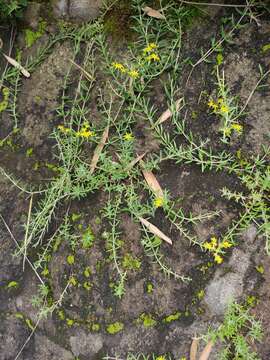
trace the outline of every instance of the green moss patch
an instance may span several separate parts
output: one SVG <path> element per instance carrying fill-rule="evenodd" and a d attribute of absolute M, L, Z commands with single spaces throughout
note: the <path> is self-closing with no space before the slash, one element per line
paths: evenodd
<path fill-rule="evenodd" d="M 153 318 L 151 314 L 147 314 L 143 313 L 143 315 L 142 313 L 138 319 L 137 318 L 137 323 L 142 324 L 145 328 L 146 326 L 146 328 L 155 326 L 157 323 L 157 321 Z"/>
<path fill-rule="evenodd" d="M 108 333 L 112 335 L 117 333 L 123 330 L 124 326 L 124 324 L 120 322 L 117 322 L 113 323 L 109 325 L 108 325 L 106 329 Z"/>
<path fill-rule="evenodd" d="M 181 318 L 181 314 L 180 312 L 176 312 L 176 313 L 169 315 L 163 319 L 164 324 L 165 323 L 169 323 L 174 321 L 179 320 L 180 316 Z"/>
<path fill-rule="evenodd" d="M 26 47 L 28 48 L 32 46 L 45 32 L 47 24 L 46 21 L 43 20 L 39 22 L 38 29 L 37 31 L 33 31 L 29 29 L 26 29 L 25 32 L 25 37 Z"/>

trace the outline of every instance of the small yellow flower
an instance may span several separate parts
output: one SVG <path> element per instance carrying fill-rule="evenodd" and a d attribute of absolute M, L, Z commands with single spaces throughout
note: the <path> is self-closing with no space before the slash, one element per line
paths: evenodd
<path fill-rule="evenodd" d="M 229 108 L 226 104 L 222 104 L 220 107 L 220 112 L 226 114 L 229 112 Z"/>
<path fill-rule="evenodd" d="M 222 242 L 221 245 L 222 248 L 229 248 L 233 246 L 233 244 L 226 240 Z"/>
<path fill-rule="evenodd" d="M 162 197 L 158 197 L 156 198 L 155 198 L 154 202 L 154 206 L 157 208 L 162 207 L 164 203 L 164 201 Z"/>
<path fill-rule="evenodd" d="M 93 137 L 94 136 L 94 132 L 90 131 L 90 124 L 88 122 L 84 122 L 81 129 L 80 130 L 76 132 L 76 136 L 80 137 L 85 138 Z"/>
<path fill-rule="evenodd" d="M 209 108 L 210 108 L 215 112 L 216 112 L 218 108 L 218 104 L 216 103 L 215 103 L 211 98 L 207 104 Z"/>
<path fill-rule="evenodd" d="M 62 125 L 58 125 L 57 127 L 61 132 L 66 133 L 68 133 L 72 130 L 69 128 L 67 128 Z"/>
<path fill-rule="evenodd" d="M 208 242 L 205 242 L 203 245 L 203 247 L 207 250 L 211 251 L 213 248 L 213 247 L 212 243 Z"/>
<path fill-rule="evenodd" d="M 213 108 L 214 105 L 216 105 L 214 101 L 211 99 L 210 99 L 207 104 L 209 108 Z"/>
<path fill-rule="evenodd" d="M 221 264 L 223 262 L 223 258 L 218 254 L 215 254 L 214 257 L 214 259 L 217 264 Z"/>
<path fill-rule="evenodd" d="M 113 62 L 112 65 L 113 68 L 121 72 L 122 73 L 126 73 L 127 70 L 126 69 L 123 64 L 115 62 Z"/>
<path fill-rule="evenodd" d="M 75 134 L 78 134 L 76 135 L 83 138 L 87 138 L 95 136 L 93 135 L 95 134 L 91 131 L 85 128 L 84 128 Z"/>
<path fill-rule="evenodd" d="M 58 125 L 57 127 L 60 131 L 64 131 L 65 129 L 66 128 L 62 125 Z"/>
<path fill-rule="evenodd" d="M 132 141 L 134 138 L 132 134 L 133 133 L 126 133 L 124 136 L 124 140 L 128 141 Z"/>
<path fill-rule="evenodd" d="M 128 73 L 128 74 L 130 77 L 135 79 L 139 77 L 139 72 L 135 70 L 130 70 Z"/>
<path fill-rule="evenodd" d="M 237 133 L 241 134 L 243 131 L 243 126 L 241 124 L 233 123 L 231 126 L 231 128 L 237 132 Z"/>
<path fill-rule="evenodd" d="M 153 60 L 154 61 L 158 61 L 156 62 L 160 61 L 160 57 L 155 53 L 152 53 L 146 57 L 146 60 L 149 61 Z"/>
<path fill-rule="evenodd" d="M 166 357 L 164 356 L 159 356 L 155 359 L 158 360 L 166 360 Z"/>
<path fill-rule="evenodd" d="M 150 53 L 151 52 L 157 48 L 157 44 L 153 43 L 150 43 L 148 46 L 143 49 L 144 54 Z"/>
<path fill-rule="evenodd" d="M 211 237 L 211 243 L 213 247 L 216 247 L 217 245 L 217 238 L 215 237 Z"/>

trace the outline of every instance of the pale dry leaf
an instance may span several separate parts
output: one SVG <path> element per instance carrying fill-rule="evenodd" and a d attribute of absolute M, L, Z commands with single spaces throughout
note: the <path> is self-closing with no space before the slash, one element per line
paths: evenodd
<path fill-rule="evenodd" d="M 172 240 L 161 231 L 154 225 L 147 220 L 141 217 L 139 217 L 140 222 L 154 235 L 158 237 L 168 243 L 168 244 L 172 245 Z"/>
<path fill-rule="evenodd" d="M 28 78 L 30 77 L 30 73 L 19 63 L 14 59 L 5 54 L 2 55 L 5 57 L 5 58 L 11 65 L 20 70 L 23 75 Z"/>
<path fill-rule="evenodd" d="M 213 346 L 213 342 L 211 340 L 205 347 L 202 352 L 199 358 L 199 360 L 208 360 L 209 357 Z"/>
<path fill-rule="evenodd" d="M 146 152 L 144 152 L 144 153 L 138 156 L 133 160 L 130 163 L 125 169 L 127 171 L 131 170 L 139 161 L 143 159 L 143 158 L 146 154 Z"/>
<path fill-rule="evenodd" d="M 69 61 L 81 71 L 89 81 L 92 81 L 93 80 L 93 76 L 90 74 L 82 67 L 72 60 L 70 58 Z"/>
<path fill-rule="evenodd" d="M 140 162 L 142 168 L 142 172 L 147 183 L 150 188 L 154 193 L 156 197 L 161 198 L 165 197 L 162 189 L 158 181 L 152 171 L 148 170 L 145 170 L 143 167 L 144 163 L 145 162 L 141 161 Z"/>
<path fill-rule="evenodd" d="M 163 112 L 155 124 L 155 126 L 158 125 L 162 124 L 164 122 L 169 119 L 172 115 L 172 113 L 170 109 L 168 108 L 167 110 Z M 184 98 L 181 98 L 177 100 L 176 99 L 175 106 L 176 111 L 179 111 L 181 103 L 182 103 L 183 99 Z"/>
<path fill-rule="evenodd" d="M 104 147 L 109 134 L 109 124 L 105 129 L 102 135 L 101 141 L 100 142 L 95 149 L 92 160 L 91 159 L 90 170 L 90 174 L 93 174 L 94 171 L 98 162 L 100 155 Z"/>
<path fill-rule="evenodd" d="M 153 9 L 153 8 L 147 6 L 143 8 L 143 10 L 148 16 L 158 19 L 165 19 L 165 16 L 158 11 Z"/>
<path fill-rule="evenodd" d="M 190 360 L 196 360 L 197 356 L 199 341 L 199 340 L 200 339 L 194 338 L 191 345 L 190 352 Z"/>

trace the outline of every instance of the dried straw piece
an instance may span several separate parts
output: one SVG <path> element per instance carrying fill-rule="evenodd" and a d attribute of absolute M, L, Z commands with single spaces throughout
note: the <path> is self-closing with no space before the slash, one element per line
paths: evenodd
<path fill-rule="evenodd" d="M 161 231 L 154 225 L 147 220 L 141 217 L 139 217 L 140 222 L 154 235 L 158 237 L 168 243 L 168 244 L 172 245 L 172 240 Z"/>
<path fill-rule="evenodd" d="M 208 360 L 209 357 L 213 346 L 213 342 L 211 340 L 205 347 L 202 352 L 200 356 L 199 360 Z"/>
<path fill-rule="evenodd" d="M 168 108 L 167 110 L 163 112 L 155 124 L 155 126 L 158 125 L 162 124 L 164 122 L 169 119 L 172 115 L 172 113 L 170 109 Z M 181 99 L 176 100 L 175 105 L 176 110 L 177 112 L 180 108 L 180 106 L 183 100 L 183 98 L 179 98 Z"/>
<path fill-rule="evenodd" d="M 148 16 L 158 19 L 163 19 L 161 20 L 165 19 L 165 16 L 158 11 L 153 9 L 153 8 L 147 6 L 143 8 L 143 10 Z"/>
<path fill-rule="evenodd" d="M 109 124 L 105 129 L 102 135 L 101 141 L 100 142 L 95 149 L 94 153 L 90 166 L 90 174 L 94 174 L 93 173 L 96 167 L 101 153 L 104 147 L 108 137 L 109 133 Z"/>
<path fill-rule="evenodd" d="M 20 70 L 23 75 L 28 78 L 30 77 L 30 73 L 20 64 L 14 59 L 5 54 L 2 55 L 5 57 L 5 58 L 11 65 Z"/>
<path fill-rule="evenodd" d="M 159 183 L 154 174 L 149 170 L 145 170 L 143 167 L 144 163 L 145 162 L 141 161 L 140 162 L 142 168 L 142 172 L 147 183 L 150 188 L 154 193 L 157 198 L 164 198 L 164 194 L 162 189 Z"/>
<path fill-rule="evenodd" d="M 191 345 L 190 352 L 190 360 L 196 360 L 197 356 L 199 341 L 199 340 L 200 339 L 194 338 Z"/>

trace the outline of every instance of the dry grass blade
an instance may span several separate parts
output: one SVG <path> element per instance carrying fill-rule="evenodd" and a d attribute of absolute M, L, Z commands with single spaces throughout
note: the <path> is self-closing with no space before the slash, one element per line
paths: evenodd
<path fill-rule="evenodd" d="M 0 218 L 1 218 L 6 228 L 12 239 L 18 248 L 19 249 L 20 249 L 20 245 L 15 238 L 9 227 L 4 219 L 0 213 Z M 39 275 L 37 271 L 30 261 L 28 257 L 26 255 L 26 260 L 36 275 L 39 280 L 41 284 L 45 285 L 43 281 Z"/>
<path fill-rule="evenodd" d="M 100 155 L 104 147 L 108 137 L 109 133 L 109 124 L 105 129 L 102 135 L 102 137 L 100 142 L 97 146 L 94 152 L 94 153 L 90 166 L 90 172 L 92 175 L 94 171 L 98 162 Z"/>
<path fill-rule="evenodd" d="M 199 360 L 208 360 L 209 357 L 213 346 L 213 342 L 211 340 L 205 347 L 202 352 L 200 356 Z"/>
<path fill-rule="evenodd" d="M 89 81 L 92 81 L 93 80 L 93 76 L 90 75 L 92 74 L 90 74 L 83 68 L 72 60 L 70 58 L 69 61 L 81 71 Z"/>
<path fill-rule="evenodd" d="M 197 356 L 199 341 L 199 340 L 200 339 L 194 338 L 191 345 L 190 352 L 190 360 L 196 360 Z"/>
<path fill-rule="evenodd" d="M 171 245 L 172 245 L 172 240 L 161 231 L 154 225 L 147 220 L 141 217 L 139 217 L 140 222 L 154 235 L 158 237 Z"/>
<path fill-rule="evenodd" d="M 32 209 L 33 201 L 33 195 L 32 193 L 30 200 L 28 214 L 26 229 L 24 241 L 24 250 L 23 267 L 23 272 L 25 268 L 25 261 L 27 257 L 27 247 L 30 239 L 28 239 L 29 226 L 30 222 Z"/>
<path fill-rule="evenodd" d="M 166 121 L 167 120 L 172 116 L 172 113 L 170 109 L 169 108 L 165 111 L 164 111 L 157 121 L 154 126 L 159 125 Z M 175 104 L 175 108 L 177 112 L 180 108 L 180 106 L 183 100 L 183 98 L 179 98 L 181 99 L 176 100 Z"/>
<path fill-rule="evenodd" d="M 159 183 L 154 174 L 149 170 L 145 170 L 143 167 L 144 163 L 145 162 L 141 161 L 140 162 L 142 168 L 142 172 L 147 183 L 151 190 L 154 192 L 155 196 L 159 198 L 163 198 L 164 196 L 163 190 L 162 189 Z"/>
<path fill-rule="evenodd" d="M 165 19 L 165 16 L 158 11 L 153 9 L 153 8 L 147 6 L 143 8 L 143 10 L 148 16 L 158 19 Z"/>
<path fill-rule="evenodd" d="M 130 163 L 125 169 L 127 171 L 131 170 L 139 161 L 141 161 L 146 154 L 146 152 L 142 153 L 144 154 L 137 156 L 134 160 L 133 159 Z"/>
<path fill-rule="evenodd" d="M 20 70 L 23 75 L 28 78 L 30 77 L 30 73 L 20 64 L 14 59 L 10 57 L 7 55 L 3 54 L 3 55 L 5 58 L 11 65 Z"/>

